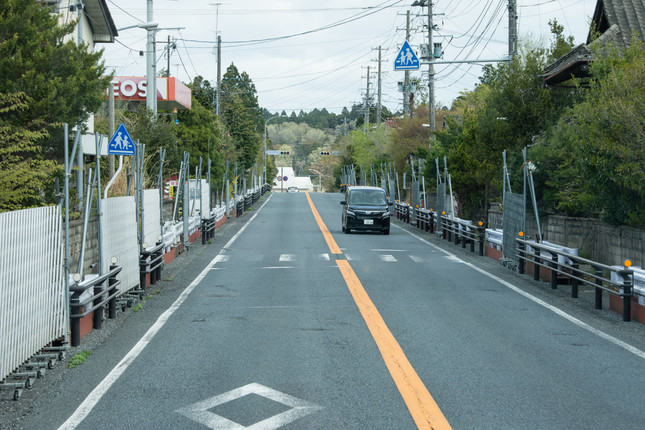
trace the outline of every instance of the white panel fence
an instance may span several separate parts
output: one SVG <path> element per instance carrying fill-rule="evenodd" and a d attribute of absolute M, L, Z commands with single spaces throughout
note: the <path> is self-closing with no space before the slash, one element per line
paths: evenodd
<path fill-rule="evenodd" d="M 108 273 L 111 257 L 117 257 L 117 264 L 123 267 L 118 277 L 121 282 L 119 289 L 121 294 L 138 286 L 140 282 L 139 271 L 139 248 L 137 235 L 136 210 L 134 196 L 124 196 L 105 199 L 102 202 L 103 217 L 102 230 L 102 237 L 103 273 Z"/>
<path fill-rule="evenodd" d="M 160 196 L 159 189 L 143 190 L 143 229 L 144 235 L 143 242 L 147 244 L 149 248 L 157 244 L 158 238 L 161 234 L 160 217 Z"/>
<path fill-rule="evenodd" d="M 60 207 L 53 206 L 4 213 L 0 213 L 0 385 L 32 357 L 69 333 L 69 314 L 67 290 L 64 280 L 64 242 Z M 117 277 L 120 281 L 119 295 L 140 286 L 139 248 L 134 196 L 102 199 L 101 241 L 103 273 L 108 273 L 112 257 L 117 257 L 117 264 L 123 268 Z M 153 246 L 161 234 L 159 189 L 144 191 L 143 203 L 144 241 Z M 166 222 L 163 237 L 167 250 L 179 241 L 183 231 L 182 223 Z M 188 217 L 189 235 L 200 229 L 201 218 L 196 210 L 197 216 Z M 218 221 L 226 216 L 226 204 L 221 204 L 210 211 Z M 202 202 L 205 213 L 208 207 L 208 186 L 203 185 Z M 230 200 L 228 208 L 235 210 L 235 200 Z M 199 208 L 198 198 L 195 209 Z"/>
<path fill-rule="evenodd" d="M 0 382 L 26 361 L 53 341 L 65 335 L 68 329 L 69 318 L 67 313 L 63 267 L 63 253 L 62 222 L 60 209 L 55 206 L 0 213 Z"/>

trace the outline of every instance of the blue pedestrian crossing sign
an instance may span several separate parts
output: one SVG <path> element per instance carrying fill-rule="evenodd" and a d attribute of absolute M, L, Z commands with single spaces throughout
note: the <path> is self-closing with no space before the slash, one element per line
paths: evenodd
<path fill-rule="evenodd" d="M 418 58 L 412 49 L 407 39 L 403 44 L 403 45 L 396 58 L 394 64 L 394 70 L 418 70 L 420 67 L 420 62 Z"/>
<path fill-rule="evenodd" d="M 107 147 L 108 154 L 125 155 L 134 155 L 135 149 L 135 145 L 124 124 L 122 122 L 112 137 L 108 144 L 108 149 Z"/>

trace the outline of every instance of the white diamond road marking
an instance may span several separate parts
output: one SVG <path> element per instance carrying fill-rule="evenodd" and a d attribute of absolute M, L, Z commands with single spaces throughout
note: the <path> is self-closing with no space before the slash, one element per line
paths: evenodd
<path fill-rule="evenodd" d="M 281 254 L 279 260 L 280 261 L 294 261 L 295 259 L 295 255 L 293 254 Z"/>
<path fill-rule="evenodd" d="M 215 256 L 215 263 L 225 262 L 229 260 L 230 256 L 222 254 Z"/>
<path fill-rule="evenodd" d="M 413 255 L 409 255 L 410 259 L 417 263 L 422 263 L 423 261 L 424 260 L 420 257 Z"/>
<path fill-rule="evenodd" d="M 260 384 L 253 383 L 177 410 L 177 412 L 213 430 L 239 430 L 243 429 L 262 430 L 270 430 L 277 429 L 305 416 L 321 410 L 323 408 Z M 208 410 L 215 407 L 243 397 L 250 394 L 255 394 L 292 408 L 284 412 L 248 426 L 244 426 L 214 413 Z"/>
<path fill-rule="evenodd" d="M 397 262 L 397 259 L 392 255 L 386 254 L 382 254 L 384 255 L 380 255 L 380 259 L 385 262 Z"/>

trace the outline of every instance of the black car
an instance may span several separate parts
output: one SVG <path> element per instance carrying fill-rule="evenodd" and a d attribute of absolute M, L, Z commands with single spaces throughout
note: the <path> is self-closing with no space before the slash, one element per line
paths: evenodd
<path fill-rule="evenodd" d="M 343 206 L 342 215 L 342 230 L 348 234 L 352 231 L 380 231 L 387 236 L 390 230 L 390 212 L 389 207 L 392 203 L 388 203 L 386 194 L 384 190 L 378 187 L 358 186 L 347 188 L 344 201 L 340 202 Z"/>

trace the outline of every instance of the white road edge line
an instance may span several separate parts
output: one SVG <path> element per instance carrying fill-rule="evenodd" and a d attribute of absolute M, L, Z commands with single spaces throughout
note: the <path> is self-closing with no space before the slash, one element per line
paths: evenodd
<path fill-rule="evenodd" d="M 496 281 L 519 294 L 540 305 L 580 327 L 634 354 L 640 358 L 645 359 L 645 352 L 600 330 L 595 328 L 588 324 L 568 314 L 562 310 L 528 293 L 508 282 L 470 263 L 461 260 L 461 262 L 488 277 Z M 409 231 L 398 226 L 395 226 L 421 241 L 422 242 L 435 248 L 452 258 L 460 260 L 456 255 L 442 249 L 419 236 Z"/>
<path fill-rule="evenodd" d="M 108 390 L 119 378 L 153 338 L 194 289 L 208 273 L 217 262 L 220 257 L 237 239 L 257 216 L 262 209 L 269 201 L 272 196 L 272 193 L 265 202 L 251 218 L 229 241 L 218 254 L 202 271 L 181 294 L 175 302 L 163 313 L 138 342 L 126 355 L 95 388 L 87 397 L 70 417 L 57 430 L 71 430 L 76 428 L 89 414 Z"/>

